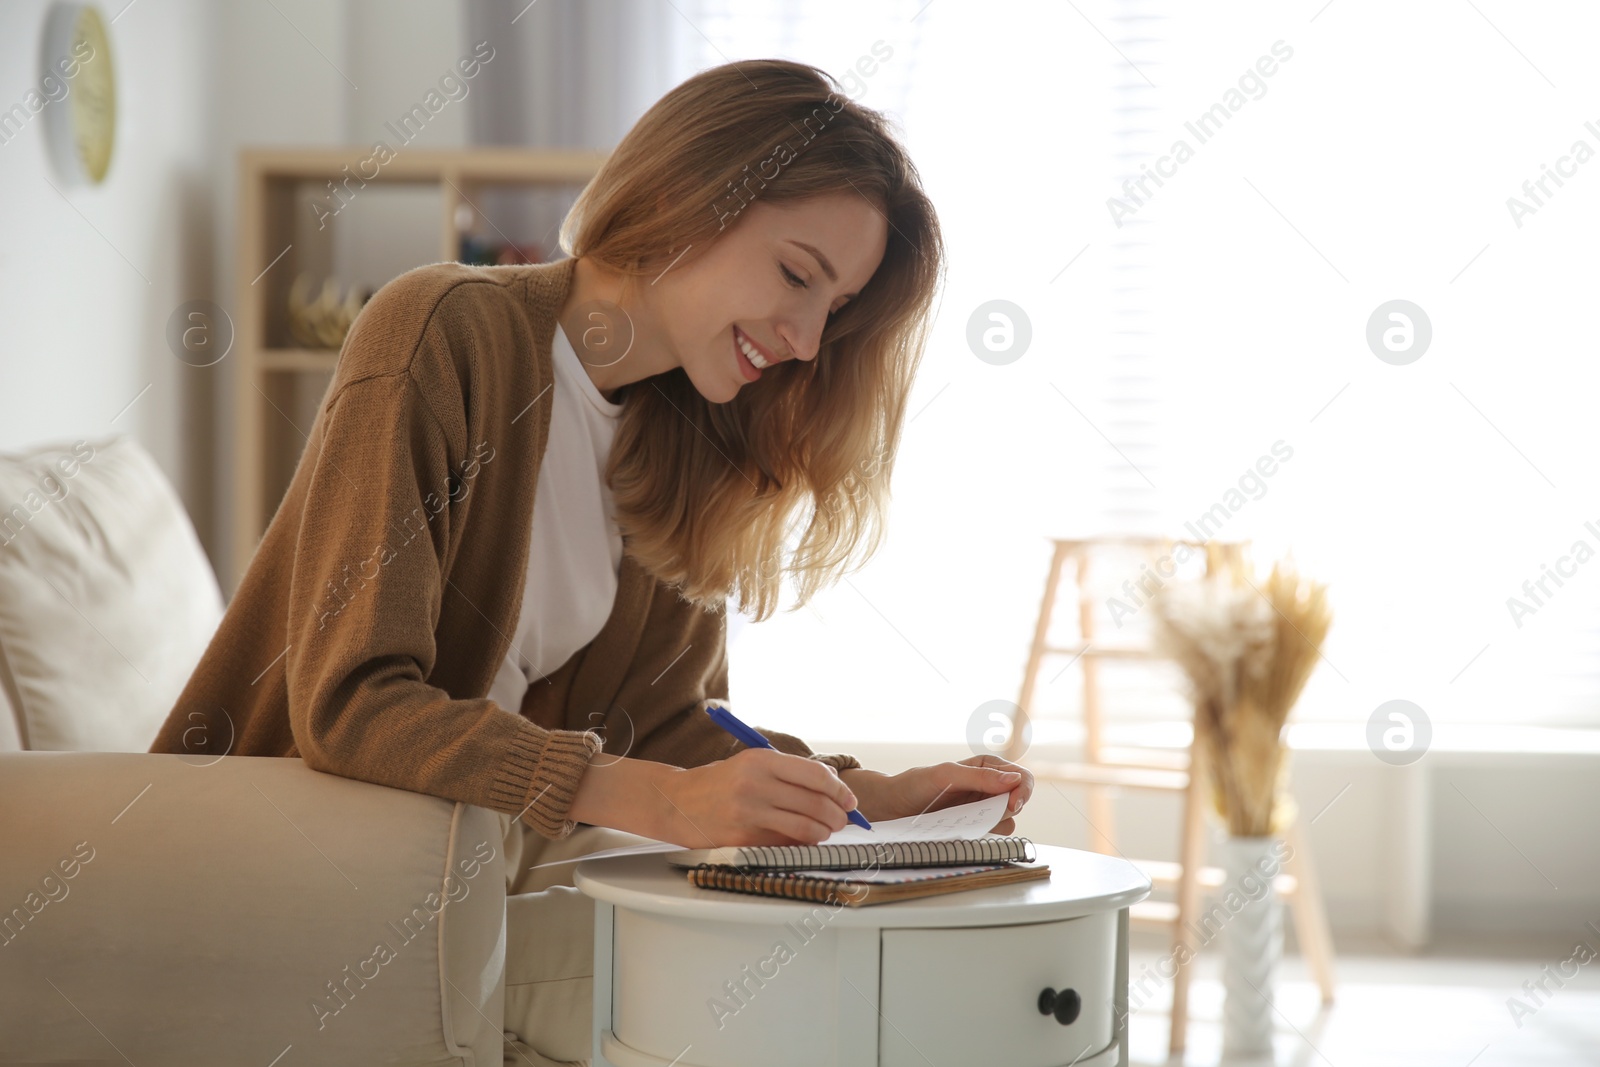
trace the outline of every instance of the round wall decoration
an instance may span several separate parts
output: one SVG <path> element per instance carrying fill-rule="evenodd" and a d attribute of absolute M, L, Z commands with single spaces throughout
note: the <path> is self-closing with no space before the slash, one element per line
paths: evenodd
<path fill-rule="evenodd" d="M 106 27 L 97 8 L 90 4 L 59 2 L 52 5 L 45 23 L 40 55 L 42 83 L 64 86 L 65 92 L 60 98 L 51 92 L 49 105 L 44 108 L 45 131 L 50 153 L 62 178 L 69 184 L 99 184 L 108 173 L 115 141 L 116 93 L 113 63 Z"/>

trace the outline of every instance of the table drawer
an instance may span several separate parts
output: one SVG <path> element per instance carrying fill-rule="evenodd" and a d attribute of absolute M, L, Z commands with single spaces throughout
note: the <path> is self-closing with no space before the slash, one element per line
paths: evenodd
<path fill-rule="evenodd" d="M 1063 921 L 1005 926 L 881 930 L 880 1067 L 975 1067 L 1003 1063 L 1008 1067 L 1058 1067 L 1083 1062 L 1107 1047 L 1113 1039 L 1113 984 L 1116 959 L 1116 912 L 1107 912 Z M 1074 990 L 1081 1005 L 1076 1019 L 1066 1025 L 1039 1010 L 1040 993 L 1047 988 L 1057 991 Z"/>

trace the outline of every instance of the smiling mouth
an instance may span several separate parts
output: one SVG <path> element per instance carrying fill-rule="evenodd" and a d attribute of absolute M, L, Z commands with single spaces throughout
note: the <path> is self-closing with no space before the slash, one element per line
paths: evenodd
<path fill-rule="evenodd" d="M 734 326 L 735 344 L 743 356 L 758 370 L 765 369 L 778 361 L 775 357 L 768 355 L 738 328 Z"/>
<path fill-rule="evenodd" d="M 739 366 L 739 376 L 747 382 L 761 381 L 762 375 L 762 369 L 753 362 L 744 352 L 738 328 L 734 328 L 733 335 L 733 353 L 734 363 Z M 762 358 L 762 354 L 758 351 L 754 358 Z"/>

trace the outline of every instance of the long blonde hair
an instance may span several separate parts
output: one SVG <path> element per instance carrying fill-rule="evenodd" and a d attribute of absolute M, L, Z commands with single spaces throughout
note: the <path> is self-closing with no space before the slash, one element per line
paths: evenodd
<path fill-rule="evenodd" d="M 720 611 L 737 587 L 739 610 L 763 620 L 776 610 L 784 571 L 796 576 L 799 608 L 819 589 L 868 561 L 882 542 L 892 472 L 911 386 L 924 349 L 944 260 L 938 221 L 914 167 L 881 114 L 849 100 L 825 71 L 799 62 L 766 60 L 731 63 L 699 72 L 663 96 L 631 128 L 581 194 L 560 228 L 563 250 L 640 278 L 683 249 L 705 248 L 723 227 L 736 224 L 745 196 L 776 204 L 852 190 L 867 198 L 888 220 L 887 248 L 879 266 L 861 292 L 828 319 L 815 360 L 787 360 L 766 370 L 758 388 L 743 388 L 727 403 L 713 404 L 700 395 L 681 366 L 627 387 L 605 475 L 630 552 L 651 572 L 708 611 Z M 784 538 L 803 522 L 804 530 L 785 567 Z"/>

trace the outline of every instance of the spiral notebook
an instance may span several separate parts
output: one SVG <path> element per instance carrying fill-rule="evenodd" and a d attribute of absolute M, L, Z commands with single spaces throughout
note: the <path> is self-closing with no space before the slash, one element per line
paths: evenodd
<path fill-rule="evenodd" d="M 770 873 L 709 865 L 688 870 L 689 883 L 697 887 L 855 907 L 975 889 L 1049 877 L 1049 866 L 1016 866 L 1003 864 L 952 867 L 935 870 L 851 872 L 816 870 Z"/>
<path fill-rule="evenodd" d="M 688 868 L 725 867 L 771 870 L 855 870 L 873 867 L 886 868 L 936 867 L 979 864 L 986 865 L 1033 860 L 1031 840 L 1020 836 L 993 836 L 986 832 L 1001 821 L 1010 794 L 1003 793 L 974 802 L 906 818 L 875 823 L 871 831 L 848 825 L 817 845 L 742 846 L 667 852 L 666 857 L 671 865 Z"/>

